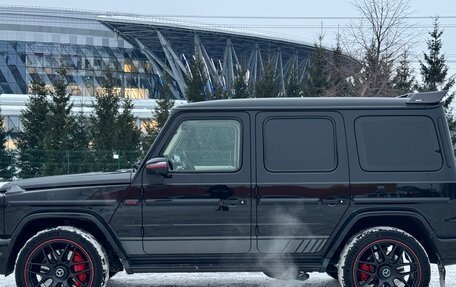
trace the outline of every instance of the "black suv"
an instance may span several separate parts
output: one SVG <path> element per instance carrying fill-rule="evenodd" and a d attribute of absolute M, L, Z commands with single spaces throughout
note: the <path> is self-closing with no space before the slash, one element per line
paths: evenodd
<path fill-rule="evenodd" d="M 146 156 L 135 172 L 81 174 L 20 180 L 4 185 L 0 191 L 0 275 L 15 272 L 17 286 L 105 286 L 110 276 L 124 269 L 127 273 L 164 272 L 261 271 L 272 277 L 306 279 L 309 271 L 327 272 L 344 286 L 406 286 L 415 287 L 428 286 L 430 279 L 430 262 L 439 264 L 442 278 L 445 272 L 444 265 L 456 264 L 456 174 L 453 150 L 441 100 L 444 92 L 414 94 L 399 98 L 294 98 L 232 100 L 197 103 L 177 107 Z"/>

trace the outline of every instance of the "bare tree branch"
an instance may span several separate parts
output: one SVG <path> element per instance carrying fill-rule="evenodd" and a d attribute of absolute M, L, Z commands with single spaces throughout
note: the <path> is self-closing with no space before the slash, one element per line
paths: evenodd
<path fill-rule="evenodd" d="M 344 46 L 348 48 L 348 53 L 353 55 L 361 61 L 362 65 L 355 75 L 355 84 L 358 95 L 363 96 L 392 96 L 391 82 L 393 70 L 399 58 L 402 51 L 409 48 L 413 41 L 414 35 L 406 19 L 411 13 L 410 10 L 409 0 L 353 0 L 352 4 L 362 17 L 357 21 L 352 21 L 345 34 L 346 43 Z"/>

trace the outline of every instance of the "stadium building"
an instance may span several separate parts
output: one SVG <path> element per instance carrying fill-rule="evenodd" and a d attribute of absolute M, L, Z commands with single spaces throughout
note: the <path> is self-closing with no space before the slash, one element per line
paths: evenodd
<path fill-rule="evenodd" d="M 72 95 L 89 98 L 82 101 L 84 107 L 90 106 L 91 98 L 100 88 L 105 70 L 111 69 L 116 77 L 120 96 L 142 101 L 134 112 L 138 119 L 138 124 L 145 119 L 150 118 L 155 98 L 159 97 L 159 90 L 164 70 L 171 74 L 174 97 L 178 100 L 185 100 L 186 80 L 190 63 L 196 54 L 202 60 L 207 79 L 206 90 L 211 92 L 216 88 L 231 91 L 237 69 L 241 68 L 247 71 L 246 78 L 250 85 L 260 79 L 265 61 L 272 61 L 283 92 L 285 92 L 285 81 L 292 68 L 296 69 L 300 78 L 305 76 L 313 45 L 297 40 L 291 40 L 276 35 L 226 27 L 139 15 L 28 7 L 0 6 L 0 94 L 28 95 L 31 80 L 40 79 L 50 86 L 57 70 L 62 65 L 66 67 Z M 0 103 L 3 115 L 7 117 L 7 130 L 20 131 L 20 112 L 26 101 L 26 97 L 14 96 L 4 97 L 0 96 Z M 145 106 L 151 107 L 144 113 Z"/>

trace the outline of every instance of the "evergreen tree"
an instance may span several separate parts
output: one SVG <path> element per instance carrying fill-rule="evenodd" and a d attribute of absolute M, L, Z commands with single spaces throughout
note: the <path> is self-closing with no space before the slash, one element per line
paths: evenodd
<path fill-rule="evenodd" d="M 111 71 L 107 71 L 104 75 L 102 86 L 102 91 L 95 95 L 94 114 L 90 119 L 90 127 L 92 139 L 92 147 L 94 151 L 95 159 L 94 157 L 95 170 L 102 171 L 106 171 L 115 170 L 118 166 L 116 161 L 113 158 L 113 153 L 117 152 L 116 142 L 118 138 L 116 126 L 119 113 L 119 98 L 118 93 L 116 90 L 116 79 Z"/>
<path fill-rule="evenodd" d="M 392 86 L 394 90 L 397 95 L 407 94 L 408 93 L 413 92 L 415 85 L 415 79 L 413 70 L 410 65 L 409 55 L 407 51 L 404 51 L 399 62 L 399 65 L 396 70 L 395 75 L 392 81 Z"/>
<path fill-rule="evenodd" d="M 117 143 L 116 147 L 120 157 L 121 163 L 118 167 L 126 168 L 130 168 L 137 162 L 140 155 L 139 146 L 140 142 L 141 132 L 136 126 L 136 119 L 132 112 L 134 105 L 131 99 L 124 98 L 122 105 L 123 110 L 118 116 L 116 123 L 117 125 Z"/>
<path fill-rule="evenodd" d="M 21 178 L 26 178 L 44 175 L 44 165 L 46 161 L 45 146 L 45 135 L 47 130 L 48 130 L 46 118 L 49 111 L 49 102 L 47 98 L 48 91 L 43 81 L 39 80 L 34 80 L 31 83 L 29 101 L 25 104 L 25 109 L 21 111 L 22 125 L 22 130 L 17 141 L 18 155 L 18 176 Z"/>
<path fill-rule="evenodd" d="M 423 53 L 424 61 L 420 61 L 420 69 L 423 83 L 419 88 L 420 91 L 437 91 L 444 90 L 451 91 L 455 83 L 455 77 L 447 75 L 449 68 L 446 62 L 445 55 L 441 53 L 442 43 L 441 36 L 443 35 L 443 31 L 441 30 L 438 18 L 435 17 L 433 30 L 429 34 L 429 38 L 427 42 L 428 49 L 428 53 Z M 452 111 L 451 104 L 455 96 L 455 91 L 449 93 L 444 102 L 444 106 L 449 127 L 451 131 L 455 131 L 456 127 L 456 122 L 454 119 Z M 452 136 L 453 144 L 454 146 L 456 143 L 456 136 Z"/>
<path fill-rule="evenodd" d="M 11 156 L 6 147 L 7 133 L 4 127 L 4 119 L 5 118 L 0 115 L 0 181 L 6 181 L 11 179 L 12 175 Z"/>
<path fill-rule="evenodd" d="M 169 73 L 165 73 L 163 78 L 163 82 L 162 86 L 160 90 L 160 97 L 157 101 L 157 105 L 154 110 L 154 119 L 156 123 L 157 135 L 166 122 L 169 116 L 171 108 L 174 106 L 174 96 L 172 92 L 171 85 L 171 77 Z"/>
<path fill-rule="evenodd" d="M 217 100 L 229 98 L 228 97 L 227 93 L 224 92 L 224 89 L 222 85 L 216 84 L 216 85 L 213 90 L 211 100 Z"/>
<path fill-rule="evenodd" d="M 348 61 L 344 61 L 344 57 L 341 45 L 340 35 L 339 32 L 336 36 L 336 45 L 332 52 L 332 56 L 329 62 L 330 69 L 329 74 L 330 81 L 329 86 L 328 94 L 332 96 L 337 96 L 346 97 L 352 95 L 352 87 L 350 83 L 347 79 L 349 76 L 349 72 L 348 74 L 349 67 L 347 67 Z"/>
<path fill-rule="evenodd" d="M 323 45 L 323 41 L 324 35 L 320 34 L 318 37 L 318 41 L 315 45 L 314 49 L 311 55 L 310 65 L 308 75 L 305 81 L 305 87 L 304 94 L 310 97 L 323 96 L 327 95 L 327 92 L 330 87 L 329 74 L 329 69 L 327 57 L 325 49 Z"/>
<path fill-rule="evenodd" d="M 451 90 L 455 83 L 455 77 L 448 75 L 449 66 L 446 63 L 445 55 L 441 53 L 442 43 L 441 37 L 444 30 L 440 30 L 440 26 L 438 18 L 434 18 L 434 29 L 429 33 L 430 37 L 427 42 L 428 50 L 428 54 L 423 52 L 424 61 L 420 61 L 420 69 L 423 83 L 419 90 L 424 91 L 428 91 Z M 454 92 L 447 97 L 444 106 L 448 108 L 454 97 Z"/>
<path fill-rule="evenodd" d="M 89 150 L 90 140 L 89 126 L 89 122 L 88 118 L 84 116 L 81 110 L 76 116 L 72 118 L 72 121 L 69 135 L 70 141 L 69 150 L 70 148 L 69 159 L 70 164 L 69 169 L 69 173 L 80 173 L 92 171 L 93 159 Z"/>
<path fill-rule="evenodd" d="M 188 102 L 196 102 L 203 101 L 207 100 L 205 85 L 207 80 L 204 72 L 204 68 L 202 60 L 197 56 L 194 61 L 189 65 L 189 74 L 186 81 L 187 87 L 186 94 Z"/>
<path fill-rule="evenodd" d="M 165 73 L 163 78 L 163 82 L 159 92 L 160 92 L 160 98 L 156 100 L 156 106 L 153 111 L 153 118 L 145 128 L 146 134 L 143 138 L 143 150 L 147 152 L 152 145 L 156 137 L 157 136 L 169 117 L 170 111 L 174 105 L 174 96 L 172 92 L 171 85 L 171 78 L 169 73 Z"/>
<path fill-rule="evenodd" d="M 157 105 L 154 110 L 154 117 L 156 134 L 158 135 L 158 134 L 161 130 L 169 117 L 170 113 L 170 110 L 173 108 L 174 104 L 174 100 L 172 99 L 158 99 L 157 101 Z"/>
<path fill-rule="evenodd" d="M 392 84 L 392 69 L 393 61 L 389 55 L 378 54 L 377 48 L 373 42 L 369 49 L 366 50 L 363 60 L 361 62 L 361 68 L 356 81 L 357 95 L 362 96 L 373 96 L 377 97 L 390 96 L 395 96 L 391 86 Z"/>
<path fill-rule="evenodd" d="M 237 73 L 234 81 L 232 98 L 238 99 L 241 98 L 249 98 L 250 96 L 249 88 L 247 84 L 246 77 L 246 70 L 245 70 L 240 67 L 237 69 Z"/>
<path fill-rule="evenodd" d="M 256 83 L 255 88 L 255 98 L 270 98 L 279 96 L 280 89 L 277 77 L 276 76 L 275 70 L 271 60 L 269 59 L 264 68 L 261 79 Z"/>
<path fill-rule="evenodd" d="M 287 83 L 286 88 L 287 97 L 299 97 L 303 96 L 302 83 L 299 81 L 297 68 L 294 65 L 291 69 L 288 79 Z"/>
<path fill-rule="evenodd" d="M 53 82 L 53 90 L 51 94 L 51 101 L 49 104 L 49 112 L 46 118 L 45 146 L 46 156 L 45 175 L 56 175 L 70 172 L 69 171 L 69 162 L 68 153 L 70 145 L 69 134 L 73 120 L 73 117 L 71 113 L 72 105 L 70 101 L 70 94 L 67 92 L 68 88 L 68 83 L 66 79 L 67 70 L 61 65 Z"/>

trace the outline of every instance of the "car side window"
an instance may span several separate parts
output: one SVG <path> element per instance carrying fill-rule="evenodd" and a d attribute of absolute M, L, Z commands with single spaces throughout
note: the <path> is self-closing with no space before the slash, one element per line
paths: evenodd
<path fill-rule="evenodd" d="M 241 147 L 241 125 L 239 121 L 233 120 L 186 120 L 181 123 L 174 134 L 171 140 L 164 150 L 163 155 L 169 159 L 171 163 L 172 172 L 233 172 L 239 170 L 240 166 Z"/>
<path fill-rule="evenodd" d="M 355 122 L 356 140 L 359 153 L 359 159 L 361 168 L 365 171 L 373 172 L 436 171 L 442 167 L 443 163 L 442 155 L 435 126 L 430 118 L 423 116 L 364 116 L 359 118 Z"/>
<path fill-rule="evenodd" d="M 337 160 L 335 130 L 333 121 L 328 118 L 271 118 L 266 120 L 263 127 L 264 157 L 264 164 L 266 169 L 271 172 L 329 172 L 334 170 L 337 165 Z"/>

